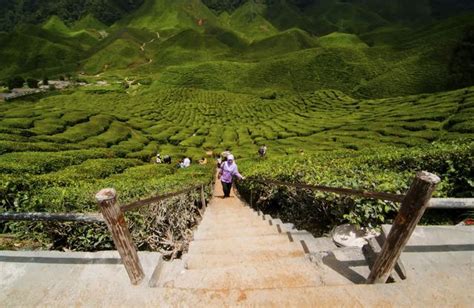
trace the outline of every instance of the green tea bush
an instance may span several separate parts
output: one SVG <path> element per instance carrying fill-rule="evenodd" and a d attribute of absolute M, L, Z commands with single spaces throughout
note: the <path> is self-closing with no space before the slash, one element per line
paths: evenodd
<path fill-rule="evenodd" d="M 95 149 L 93 150 L 81 150 L 73 151 L 51 152 L 29 152 L 11 153 L 5 154 L 0 157 L 0 173 L 7 174 L 17 174 L 21 173 L 34 174 L 41 174 L 59 170 L 68 166 L 79 164 L 89 159 L 98 158 L 112 157 L 115 155 L 109 150 L 105 150 Z"/>
<path fill-rule="evenodd" d="M 269 159 L 262 162 L 247 160 L 239 162 L 241 172 L 247 176 L 246 180 L 238 183 L 238 190 L 248 201 L 252 193 L 254 207 L 293 223 L 299 228 L 307 229 L 318 235 L 328 231 L 337 224 L 350 223 L 362 226 L 375 227 L 390 220 L 397 210 L 397 205 L 392 202 L 349 196 L 344 196 L 328 193 L 263 184 L 260 180 L 273 179 L 294 183 L 303 183 L 335 187 L 341 187 L 362 190 L 387 192 L 401 194 L 406 192 L 416 171 L 425 170 L 438 174 L 442 179 L 434 195 L 441 197 L 473 197 L 474 187 L 472 180 L 474 152 L 472 142 L 464 144 L 439 144 L 404 150 L 393 148 L 380 149 L 376 151 L 344 152 L 335 152 L 301 157 L 291 156 Z"/>
<path fill-rule="evenodd" d="M 207 196 L 209 192 L 209 183 L 212 179 L 212 166 L 194 166 L 185 170 L 178 170 L 174 166 L 150 164 L 144 165 L 140 161 L 131 159 L 91 159 L 79 165 L 66 168 L 60 171 L 44 175 L 28 175 L 24 176 L 10 175 L 0 176 L 0 211 L 26 212 L 30 211 L 67 212 L 95 212 L 99 211 L 93 195 L 102 188 L 111 187 L 116 188 L 119 204 L 126 204 L 143 198 L 175 191 L 203 183 Z M 168 256 L 180 254 L 186 247 L 191 235 L 191 228 L 199 220 L 200 194 L 196 192 L 191 192 L 144 208 L 137 212 L 128 213 L 127 217 L 134 240 L 139 249 L 160 251 Z M 10 222 L 0 224 L 4 232 L 15 233 L 18 237 L 37 241 L 51 249 L 68 249 L 86 251 L 110 249 L 114 247 L 107 229 L 105 225 L 74 223 Z"/>

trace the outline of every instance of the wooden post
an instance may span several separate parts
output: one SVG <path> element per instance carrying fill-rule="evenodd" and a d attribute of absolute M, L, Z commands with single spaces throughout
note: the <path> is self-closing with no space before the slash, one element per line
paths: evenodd
<path fill-rule="evenodd" d="M 112 235 L 113 240 L 122 260 L 132 284 L 135 285 L 139 284 L 143 279 L 145 275 L 139 259 L 138 257 L 136 248 L 133 242 L 123 213 L 116 203 L 116 190 L 107 188 L 102 190 L 96 194 L 96 199 L 99 204 L 102 213 L 105 219 L 107 225 Z"/>
<path fill-rule="evenodd" d="M 204 185 L 201 185 L 201 199 L 202 207 L 205 208 L 206 206 L 206 201 L 204 193 Z"/>
<path fill-rule="evenodd" d="M 423 171 L 417 173 L 406 196 L 402 202 L 399 212 L 395 219 L 390 232 L 375 263 L 367 280 L 368 284 L 379 283 L 385 283 L 387 280 L 410 237 L 428 205 L 433 192 L 440 180 L 439 176 Z"/>

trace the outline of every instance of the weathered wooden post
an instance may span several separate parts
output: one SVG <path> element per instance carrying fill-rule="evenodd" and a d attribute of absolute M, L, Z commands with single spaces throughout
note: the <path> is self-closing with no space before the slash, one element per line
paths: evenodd
<path fill-rule="evenodd" d="M 204 185 L 201 185 L 201 199 L 202 207 L 205 208 L 206 206 L 206 201 L 204 193 Z"/>
<path fill-rule="evenodd" d="M 417 173 L 408 192 L 403 200 L 398 214 L 396 217 L 390 232 L 375 263 L 367 280 L 368 284 L 379 283 L 385 283 L 393 269 L 405 246 L 428 205 L 433 192 L 441 179 L 437 176 L 426 171 L 422 171 Z"/>
<path fill-rule="evenodd" d="M 99 204 L 101 212 L 112 235 L 113 240 L 122 260 L 132 284 L 135 285 L 139 284 L 143 279 L 145 275 L 139 259 L 138 257 L 136 248 L 133 242 L 123 213 L 116 203 L 116 190 L 108 188 L 107 189 L 103 189 L 96 194 L 96 199 Z"/>

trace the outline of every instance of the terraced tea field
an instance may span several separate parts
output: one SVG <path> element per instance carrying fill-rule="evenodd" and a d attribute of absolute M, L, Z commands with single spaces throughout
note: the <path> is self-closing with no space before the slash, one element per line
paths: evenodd
<path fill-rule="evenodd" d="M 139 159 L 147 163 L 157 152 L 171 155 L 175 158 L 190 156 L 196 160 L 211 150 L 218 152 L 230 147 L 239 157 L 253 156 L 260 144 L 267 144 L 271 155 L 298 153 L 302 151 L 311 153 L 342 148 L 355 150 L 379 146 L 392 145 L 407 147 L 436 141 L 463 138 L 472 139 L 474 132 L 474 87 L 451 92 L 384 99 L 366 100 L 353 99 L 338 91 L 326 90 L 300 96 L 279 97 L 275 99 L 264 99 L 250 95 L 192 89 L 163 89 L 137 95 L 129 95 L 120 91 L 105 91 L 101 94 L 86 90 L 44 98 L 38 101 L 19 101 L 1 104 L 0 108 L 2 115 L 0 122 L 0 151 L 3 155 L 0 164 L 9 156 L 19 157 L 15 152 L 40 151 L 39 156 L 67 150 L 106 150 L 113 155 L 129 159 Z"/>
<path fill-rule="evenodd" d="M 212 179 L 212 163 L 205 166 L 194 165 L 187 170 L 178 170 L 174 164 L 179 157 L 190 156 L 195 161 L 210 151 L 217 153 L 227 148 L 231 149 L 242 163 L 243 171 L 250 175 L 257 176 L 253 160 L 260 145 L 265 143 L 269 148 L 268 154 L 277 165 L 280 157 L 295 158 L 304 153 L 311 161 L 323 152 L 344 151 L 345 155 L 363 150 L 381 154 L 393 152 L 393 147 L 412 147 L 439 141 L 473 141 L 474 87 L 444 93 L 372 100 L 358 100 L 333 90 L 320 91 L 299 96 L 281 96 L 274 99 L 265 99 L 252 95 L 184 88 L 178 89 L 158 89 L 151 87 L 128 94 L 118 87 L 114 90 L 84 89 L 52 95 L 36 100 L 21 100 L 2 103 L 0 107 L 0 177 L 1 211 L 96 212 L 96 206 L 93 196 L 100 188 L 113 187 L 119 192 L 120 203 L 124 204 L 144 197 L 207 183 Z M 53 248 L 67 247 L 75 249 L 107 249 L 111 243 L 105 229 L 96 227 L 51 226 L 47 224 L 12 223 L 4 224 L 9 232 L 45 243 L 55 242 Z M 392 171 L 388 178 L 385 172 L 371 173 L 351 163 L 342 173 L 366 180 L 369 188 L 399 190 L 411 172 Z M 186 200 L 170 203 L 163 214 L 167 222 L 152 220 L 161 226 L 160 237 L 169 236 L 172 229 L 177 238 L 184 239 L 186 227 L 175 229 L 172 220 L 186 212 L 185 224 L 192 223 L 197 215 L 188 205 L 194 200 L 188 195 Z M 137 215 L 131 218 L 137 226 L 137 236 L 145 249 L 163 245 L 139 236 L 141 231 L 149 227 L 150 217 Z M 449 145 L 447 153 L 461 162 L 454 167 L 461 174 L 469 174 L 469 159 L 462 159 L 458 152 L 449 153 Z M 157 152 L 172 155 L 173 165 L 154 165 L 151 160 Z M 354 179 L 346 179 L 342 182 L 333 182 L 328 174 L 318 172 L 318 176 L 310 181 L 328 180 L 330 185 L 351 186 Z M 461 185 L 455 184 L 458 176 L 451 176 L 445 187 L 461 187 L 455 191 L 465 193 L 468 186 L 463 179 Z M 377 210 L 380 206 L 362 202 L 364 209 L 351 214 L 354 221 L 359 221 L 368 204 Z M 377 174 L 377 184 L 366 174 Z M 377 223 L 384 216 L 375 211 Z M 75 236 L 70 236 L 62 230 L 70 230 Z M 447 169 L 443 166 L 439 171 L 445 174 Z M 268 170 L 275 170 L 270 162 Z"/>
<path fill-rule="evenodd" d="M 177 159 L 189 155 L 195 162 L 209 152 L 219 153 L 229 147 L 239 159 L 256 157 L 258 147 L 263 144 L 268 145 L 270 157 L 297 154 L 311 154 L 341 149 L 354 151 L 366 149 L 383 152 L 382 147 L 413 147 L 437 141 L 472 140 L 474 135 L 474 87 L 445 93 L 372 100 L 357 100 L 333 90 L 318 91 L 311 94 L 264 99 L 251 95 L 183 88 L 179 89 L 150 89 L 131 94 L 119 89 L 113 90 L 82 89 L 33 100 L 7 102 L 0 104 L 0 177 L 2 188 L 4 210 L 65 211 L 86 211 L 95 209 L 93 193 L 106 186 L 117 187 L 123 201 L 135 200 L 141 197 L 210 181 L 212 164 L 203 167 L 195 166 L 189 170 L 177 170 L 174 166 Z M 173 166 L 159 166 L 151 164 L 157 152 L 173 156 Z"/>

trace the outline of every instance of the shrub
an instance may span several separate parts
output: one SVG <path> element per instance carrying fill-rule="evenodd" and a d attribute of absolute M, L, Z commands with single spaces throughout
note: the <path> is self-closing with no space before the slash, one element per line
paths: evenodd
<path fill-rule="evenodd" d="M 471 178 L 473 170 L 473 144 L 440 144 L 405 150 L 390 148 L 374 151 L 362 151 L 355 155 L 350 152 L 338 152 L 315 156 L 289 157 L 284 160 L 271 159 L 258 162 L 248 160 L 240 163 L 241 172 L 247 176 L 247 180 L 238 183 L 239 192 L 248 200 L 251 189 L 253 197 L 252 203 L 254 207 L 296 224 L 298 228 L 306 229 L 318 235 L 328 232 L 333 226 L 343 223 L 352 223 L 361 226 L 375 227 L 390 220 L 396 212 L 397 205 L 392 202 L 299 189 L 262 184 L 260 181 L 264 179 L 274 179 L 282 181 L 320 185 L 334 187 L 342 187 L 360 190 L 378 191 L 401 194 L 407 190 L 416 171 L 425 170 L 438 174 L 442 179 L 434 196 L 472 197 L 474 189 Z"/>
<path fill-rule="evenodd" d="M 38 88 L 38 85 L 39 81 L 37 80 L 32 78 L 28 78 L 26 81 L 29 88 Z"/>
<path fill-rule="evenodd" d="M 15 76 L 7 81 L 7 87 L 11 90 L 15 88 L 22 88 L 25 82 L 24 78 L 20 76 Z"/>

